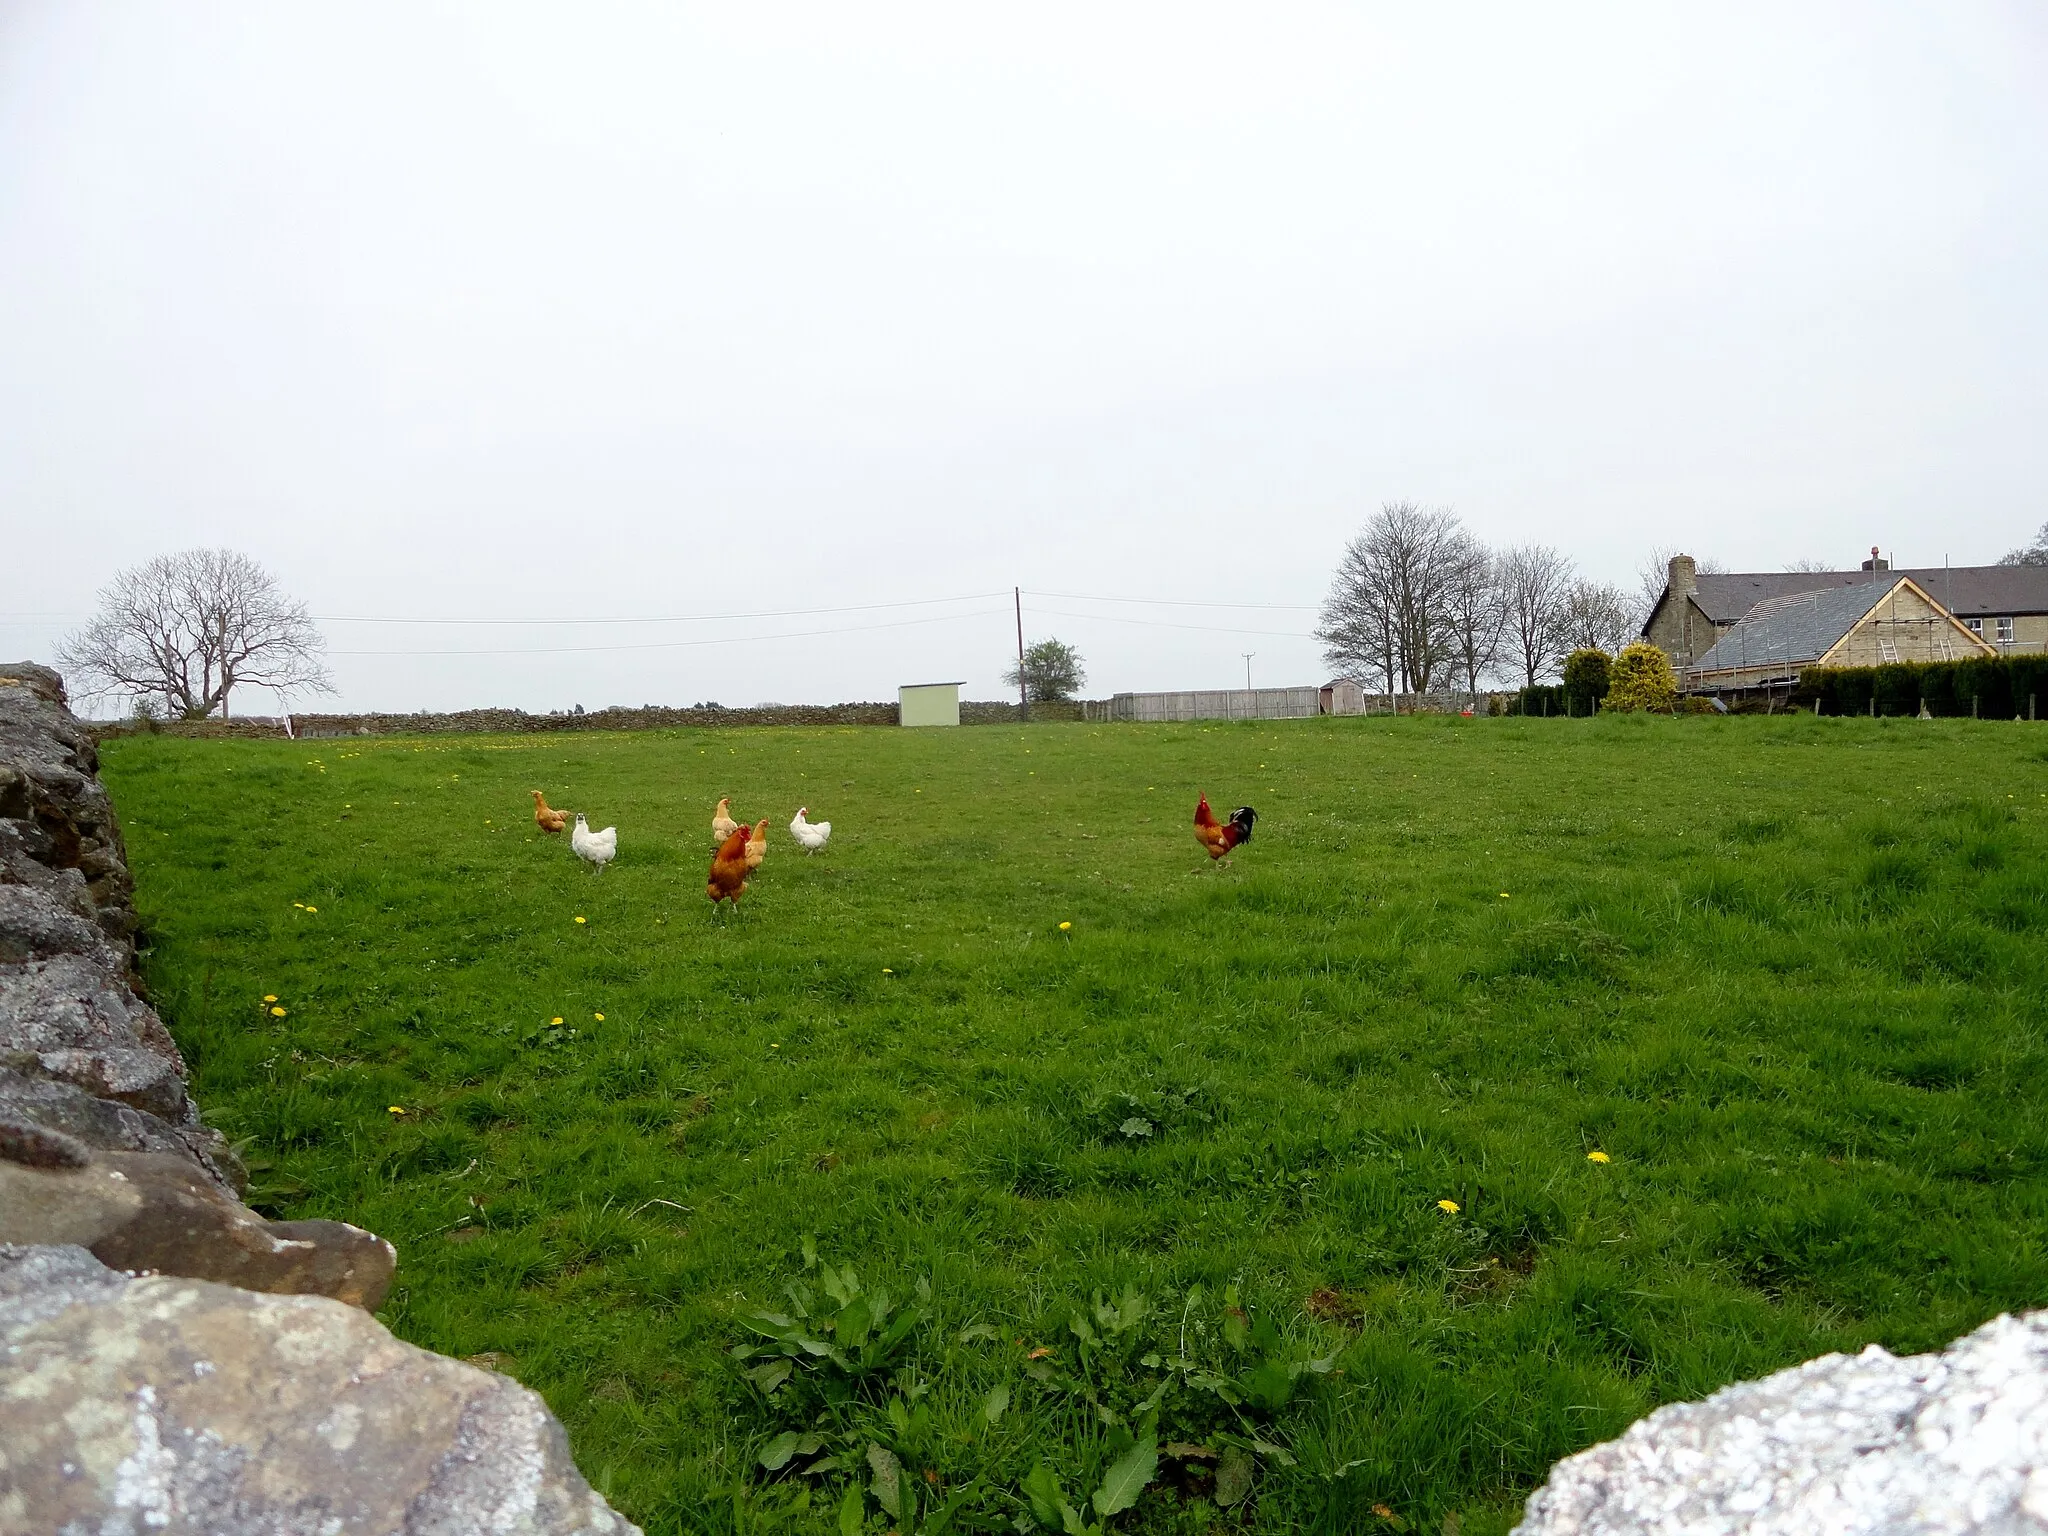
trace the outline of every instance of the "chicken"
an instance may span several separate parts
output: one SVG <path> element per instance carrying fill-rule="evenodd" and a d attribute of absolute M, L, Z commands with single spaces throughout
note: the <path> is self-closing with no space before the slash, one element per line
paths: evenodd
<path fill-rule="evenodd" d="M 765 857 L 768 822 L 766 818 L 762 818 L 748 834 L 745 847 L 744 861 L 747 871 L 751 872 L 758 869 Z"/>
<path fill-rule="evenodd" d="M 739 898 L 746 890 L 748 830 L 738 826 L 725 838 L 711 861 L 706 893 L 715 906 L 720 901 L 730 901 L 736 906 Z"/>
<path fill-rule="evenodd" d="M 721 843 L 727 838 L 741 825 L 729 814 L 729 798 L 721 798 L 718 803 L 711 824 L 715 839 Z"/>
<path fill-rule="evenodd" d="M 568 824 L 569 818 L 568 813 L 551 808 L 546 804 L 543 792 L 537 789 L 531 792 L 535 803 L 534 821 L 542 831 L 552 834 L 561 832 Z"/>
<path fill-rule="evenodd" d="M 1194 817 L 1195 835 L 1211 859 L 1221 859 L 1237 846 L 1250 841 L 1257 814 L 1251 807 L 1241 807 L 1233 811 L 1226 822 L 1217 822 L 1204 794 L 1199 800 Z"/>
<path fill-rule="evenodd" d="M 616 827 L 608 827 L 596 833 L 589 831 L 585 814 L 579 812 L 575 817 L 571 840 L 572 848 L 579 858 L 593 865 L 599 873 L 616 856 L 617 836 Z"/>
<path fill-rule="evenodd" d="M 831 834 L 831 823 L 827 821 L 812 823 L 807 820 L 807 807 L 800 807 L 789 826 L 794 840 L 810 854 L 825 849 Z"/>

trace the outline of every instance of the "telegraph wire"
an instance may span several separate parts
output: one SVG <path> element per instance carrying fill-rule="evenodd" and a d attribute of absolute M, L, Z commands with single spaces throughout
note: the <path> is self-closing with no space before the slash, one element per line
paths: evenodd
<path fill-rule="evenodd" d="M 1157 627 L 1213 633 L 1264 636 L 1295 639 L 1313 639 L 1314 636 L 1292 631 L 1274 631 L 1210 625 L 1189 624 L 1105 614 L 1085 614 L 1042 608 L 1032 610 L 1037 614 L 1080 620 L 1086 622 L 1107 622 L 1146 627 Z"/>
<path fill-rule="evenodd" d="M 1025 595 L 1065 600 L 1183 607 L 1305 611 L 1310 612 L 1319 611 L 1316 604 L 1254 603 L 1114 597 L 1096 595 L 1052 592 L 1038 592 L 1024 588 Z"/>
<path fill-rule="evenodd" d="M 984 617 L 1006 611 L 1002 609 L 981 609 L 968 612 L 873 624 L 766 635 L 722 636 L 682 640 L 611 645 L 441 650 L 328 651 L 325 655 L 354 658 L 381 657 L 445 657 L 579 654 L 657 650 L 751 643 L 871 632 Z"/>
<path fill-rule="evenodd" d="M 860 612 L 994 599 L 1008 594 L 990 592 L 977 594 L 842 606 L 693 615 L 515 618 L 310 615 L 316 622 L 329 623 L 464 626 L 547 626 L 716 622 Z"/>

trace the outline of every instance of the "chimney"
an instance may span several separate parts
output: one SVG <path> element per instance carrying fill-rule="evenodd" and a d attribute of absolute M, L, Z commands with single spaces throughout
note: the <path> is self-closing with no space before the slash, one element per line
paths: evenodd
<path fill-rule="evenodd" d="M 1889 564 L 1880 555 L 1878 546 L 1872 546 L 1870 552 L 1870 558 L 1862 562 L 1860 569 L 1872 573 L 1889 570 Z"/>
<path fill-rule="evenodd" d="M 1668 591 L 1676 597 L 1697 592 L 1696 562 L 1690 555 L 1678 554 L 1668 559 L 1667 578 Z"/>

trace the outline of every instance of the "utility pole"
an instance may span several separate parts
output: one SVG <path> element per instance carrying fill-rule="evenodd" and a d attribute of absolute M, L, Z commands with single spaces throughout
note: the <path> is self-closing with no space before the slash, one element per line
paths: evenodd
<path fill-rule="evenodd" d="M 1028 686 L 1025 669 L 1025 651 L 1021 615 L 1021 586 L 1013 588 L 1016 616 L 1017 644 L 1020 702 L 1020 720 L 1028 723 L 1030 716 L 1029 709 Z"/>
<path fill-rule="evenodd" d="M 1241 653 L 1246 664 L 1246 692 L 1252 691 L 1252 673 L 1251 662 L 1256 652 Z"/>

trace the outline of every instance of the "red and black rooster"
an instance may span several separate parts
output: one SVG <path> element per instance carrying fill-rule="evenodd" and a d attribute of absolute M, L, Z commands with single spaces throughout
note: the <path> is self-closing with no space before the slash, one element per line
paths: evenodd
<path fill-rule="evenodd" d="M 1194 817 L 1195 835 L 1212 860 L 1222 858 L 1239 845 L 1250 842 L 1257 813 L 1250 807 L 1241 807 L 1233 811 L 1226 822 L 1217 822 L 1204 794 L 1199 800 Z"/>

